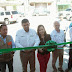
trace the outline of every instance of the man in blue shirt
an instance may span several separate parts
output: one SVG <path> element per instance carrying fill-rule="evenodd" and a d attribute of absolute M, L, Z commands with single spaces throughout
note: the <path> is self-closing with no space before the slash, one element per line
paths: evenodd
<path fill-rule="evenodd" d="M 6 25 L 1 25 L 1 29 L 0 38 L 0 49 L 4 49 L 15 48 L 15 45 L 13 40 L 11 36 L 6 34 L 8 33 L 7 32 L 8 30 Z M 1 54 L 0 55 L 0 64 L 1 72 L 6 72 L 6 63 L 8 65 L 9 71 L 9 72 L 13 72 L 13 58 L 14 52 L 12 50 L 12 52 Z M 1 53 L 1 52 L 0 51 L 0 53 Z"/>

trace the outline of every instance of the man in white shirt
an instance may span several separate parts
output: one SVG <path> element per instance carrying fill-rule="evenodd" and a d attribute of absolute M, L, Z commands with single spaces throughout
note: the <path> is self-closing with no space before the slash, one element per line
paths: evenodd
<path fill-rule="evenodd" d="M 71 70 L 72 66 L 72 49 L 69 49 L 69 58 L 68 67 L 65 71 L 65 72 L 69 72 Z M 70 40 L 72 43 L 72 26 L 71 25 L 69 32 Z M 70 44 L 70 48 L 72 48 L 72 44 Z"/>
<path fill-rule="evenodd" d="M 54 25 L 55 30 L 52 31 L 51 36 L 51 40 L 52 40 L 58 43 L 63 43 L 64 41 L 64 31 L 62 30 L 60 30 L 60 25 L 58 21 L 56 21 L 55 20 Z M 55 65 L 56 63 L 57 58 L 59 57 L 59 66 L 58 70 L 62 72 L 64 72 L 62 68 L 63 62 L 63 49 L 59 49 L 61 50 L 57 49 L 53 52 L 52 53 L 52 59 L 53 57 L 52 62 L 53 72 L 57 72 L 57 69 Z M 58 45 L 58 48 L 63 48 L 63 45 Z"/>
<path fill-rule="evenodd" d="M 20 48 L 29 47 L 38 46 L 40 42 L 39 38 L 35 30 L 29 28 L 30 24 L 28 20 L 29 19 L 23 19 L 22 21 L 22 25 L 23 29 L 18 30 L 17 35 L 16 33 L 16 37 L 15 44 L 16 42 L 16 47 Z M 35 49 L 30 49 L 32 50 L 24 50 L 20 51 L 20 56 L 22 64 L 23 70 L 23 72 L 27 72 L 27 65 L 29 60 L 30 66 L 30 72 L 35 72 Z"/>

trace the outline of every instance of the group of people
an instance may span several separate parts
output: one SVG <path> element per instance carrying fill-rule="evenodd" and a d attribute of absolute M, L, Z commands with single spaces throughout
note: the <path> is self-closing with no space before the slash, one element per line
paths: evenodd
<path fill-rule="evenodd" d="M 39 25 L 37 29 L 37 34 L 35 30 L 31 29 L 30 28 L 30 24 L 28 19 L 23 19 L 21 23 L 22 23 L 22 26 L 23 28 L 17 31 L 16 35 L 15 44 L 12 37 L 13 36 L 7 35 L 7 31 L 8 31 L 7 25 L 1 25 L 0 30 L 0 49 L 4 49 L 15 48 L 15 47 L 17 48 L 32 47 L 41 45 L 45 45 L 46 42 L 50 40 L 52 40 L 58 43 L 63 43 L 64 41 L 64 36 L 65 38 L 64 31 L 60 29 L 60 23 L 57 21 L 54 22 L 54 27 L 55 29 L 50 33 L 52 34 L 47 34 L 44 26 L 43 25 Z M 35 72 L 35 50 L 37 49 L 31 49 L 29 50 L 21 50 L 20 53 L 20 57 L 22 65 L 23 71 L 23 72 L 27 72 L 27 65 L 29 61 L 30 67 L 30 72 Z M 8 65 L 9 71 L 9 72 L 13 72 L 13 56 L 15 52 L 14 51 L 10 51 L 12 52 L 0 54 L 0 66 L 1 72 L 6 72 L 6 64 Z M 40 72 L 46 72 L 48 62 L 50 57 L 50 52 L 46 49 L 48 48 L 40 48 L 39 50 L 38 48 L 37 56 L 40 66 Z M 63 58 L 64 50 L 62 49 L 54 49 L 56 50 L 52 52 L 52 62 L 53 72 L 57 72 L 57 69 L 55 65 L 58 57 L 59 57 L 59 65 L 58 69 L 60 72 L 64 72 L 63 67 L 62 69 L 63 62 Z M 71 71 L 72 63 L 72 51 L 70 48 L 69 55 L 69 60 L 68 67 L 65 71 L 65 72 L 69 72 L 70 69 Z M 69 32 L 71 40 L 72 42 L 72 28 L 70 28 L 70 32 Z M 63 45 L 58 45 L 58 48 L 62 48 L 65 46 Z M 70 47 L 72 47 L 72 44 L 70 44 Z"/>

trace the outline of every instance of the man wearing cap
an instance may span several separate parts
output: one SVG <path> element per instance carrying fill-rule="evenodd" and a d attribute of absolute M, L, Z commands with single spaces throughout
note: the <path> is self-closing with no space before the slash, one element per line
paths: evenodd
<path fill-rule="evenodd" d="M 18 30 L 17 35 L 16 33 L 16 37 L 15 44 L 16 42 L 16 47 L 22 48 L 27 47 L 31 47 L 38 46 L 40 42 L 39 38 L 35 30 L 29 28 L 30 24 L 28 19 L 23 19 L 22 21 L 22 25 L 23 29 Z M 35 72 L 35 49 L 30 49 L 32 50 L 24 50 L 20 51 L 20 56 L 22 64 L 23 72 L 27 72 L 27 65 L 29 60 L 30 68 L 30 72 Z"/>
<path fill-rule="evenodd" d="M 8 32 L 7 25 L 1 25 L 1 29 L 0 40 L 0 49 L 6 49 L 15 48 L 15 45 L 13 40 L 11 36 L 9 35 L 7 35 L 7 30 Z M 13 58 L 14 52 L 13 51 L 11 52 L 0 54 L 0 64 L 1 72 L 6 72 L 6 63 L 8 65 L 9 71 L 9 72 L 13 72 Z M 1 52 L 0 51 L 0 53 L 1 53 Z"/>

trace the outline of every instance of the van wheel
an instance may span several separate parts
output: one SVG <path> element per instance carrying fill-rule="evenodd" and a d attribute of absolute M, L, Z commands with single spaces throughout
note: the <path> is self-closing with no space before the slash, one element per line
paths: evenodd
<path fill-rule="evenodd" d="M 7 25 L 8 24 L 10 24 L 9 19 L 4 19 L 4 23 Z"/>

